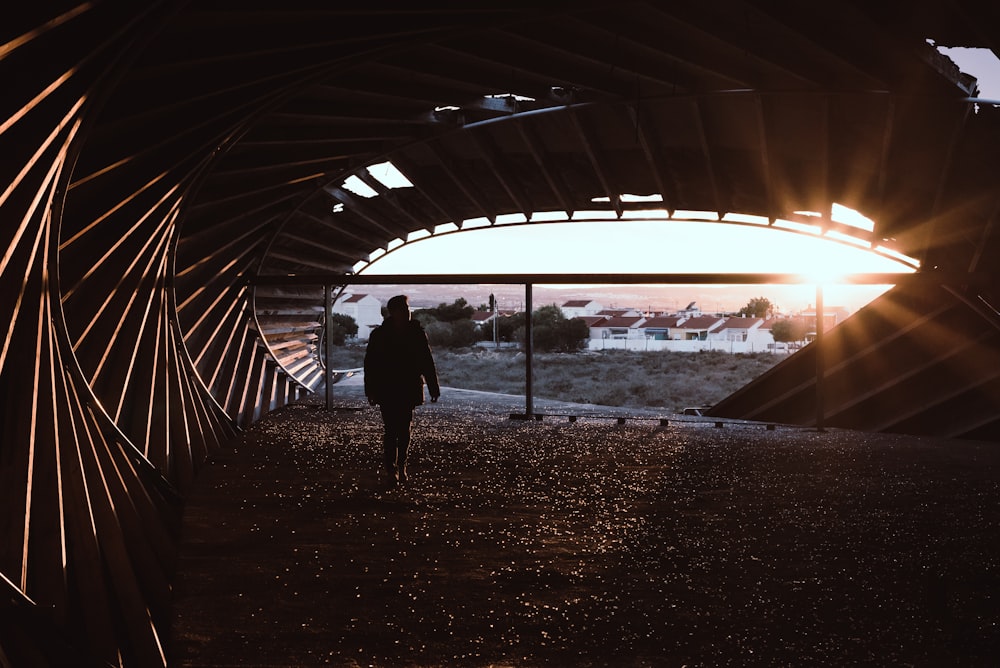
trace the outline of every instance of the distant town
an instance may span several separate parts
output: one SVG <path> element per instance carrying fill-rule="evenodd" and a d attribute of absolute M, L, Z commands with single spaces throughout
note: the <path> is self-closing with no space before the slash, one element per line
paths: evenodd
<path fill-rule="evenodd" d="M 779 353 L 791 352 L 813 338 L 816 332 L 817 315 L 814 308 L 802 309 L 795 313 L 781 313 L 771 308 L 770 300 L 760 297 L 749 301 L 747 306 L 760 301 L 768 306 L 767 312 L 759 315 L 741 313 L 745 308 L 723 313 L 706 309 L 693 300 L 681 308 L 663 309 L 608 305 L 596 299 L 584 298 L 565 299 L 560 302 L 532 299 L 534 309 L 550 304 L 557 306 L 566 319 L 580 318 L 586 325 L 590 335 L 583 345 L 588 350 L 621 350 L 694 352 L 712 350 L 736 353 L 772 352 Z M 333 311 L 353 318 L 358 326 L 357 339 L 366 341 L 371 330 L 382 322 L 382 308 L 389 295 L 405 292 L 411 296 L 411 306 L 415 309 L 436 307 L 448 299 L 429 299 L 412 285 L 403 290 L 396 286 L 389 290 L 379 285 L 381 296 L 374 290 L 345 292 L 335 301 Z M 480 345 L 489 345 L 493 320 L 524 312 L 524 303 L 505 303 L 491 292 L 481 301 L 462 296 L 472 308 L 470 319 L 484 335 Z M 823 311 L 824 332 L 851 315 L 845 307 L 827 305 Z M 485 308 L 493 296 L 495 309 Z"/>
<path fill-rule="evenodd" d="M 668 313 L 681 309 L 694 300 L 706 314 L 733 314 L 752 298 L 762 296 L 774 303 L 779 314 L 793 315 L 815 304 L 815 287 L 811 285 L 608 285 L 562 286 L 534 285 L 533 302 L 535 308 L 547 304 L 559 304 L 572 299 L 594 299 L 609 308 L 631 307 L 647 312 Z M 489 295 L 494 294 L 502 309 L 524 311 L 525 293 L 523 286 L 506 284 L 451 284 L 445 285 L 389 285 L 353 286 L 347 291 L 368 293 L 385 300 L 396 294 L 407 293 L 414 308 L 425 308 L 462 297 L 475 306 L 488 302 Z M 885 291 L 889 286 L 849 285 L 835 285 L 825 288 L 825 303 L 838 305 L 853 313 Z"/>

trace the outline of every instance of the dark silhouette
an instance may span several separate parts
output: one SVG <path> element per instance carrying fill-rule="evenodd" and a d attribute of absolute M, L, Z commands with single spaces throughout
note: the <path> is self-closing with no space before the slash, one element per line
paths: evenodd
<path fill-rule="evenodd" d="M 379 405 L 384 425 L 384 465 L 390 485 L 407 481 L 406 463 L 414 408 L 424 403 L 424 383 L 426 382 L 431 401 L 436 402 L 440 395 L 436 369 L 426 335 L 419 322 L 411 319 L 407 296 L 400 295 L 390 298 L 387 305 L 388 315 L 382 324 L 371 332 L 364 360 L 365 393 L 370 405 Z"/>

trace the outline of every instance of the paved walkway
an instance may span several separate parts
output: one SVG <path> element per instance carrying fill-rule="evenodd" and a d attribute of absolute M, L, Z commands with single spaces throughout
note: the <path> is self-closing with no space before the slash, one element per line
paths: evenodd
<path fill-rule="evenodd" d="M 1000 447 L 988 444 L 799 429 L 671 416 L 666 427 L 648 413 L 620 424 L 613 418 L 509 420 L 510 412 L 523 412 L 523 399 L 445 390 L 441 402 L 418 409 L 410 485 L 390 490 L 379 476 L 379 414 L 364 403 L 357 386 L 336 386 L 337 411 L 302 402 L 269 415 L 203 472 L 187 505 L 169 652 L 174 666 L 904 666 L 996 665 L 1000 640 Z"/>

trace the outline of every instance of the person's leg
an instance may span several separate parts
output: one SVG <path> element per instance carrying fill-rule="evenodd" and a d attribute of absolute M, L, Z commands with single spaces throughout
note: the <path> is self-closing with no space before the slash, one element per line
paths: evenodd
<path fill-rule="evenodd" d="M 396 465 L 398 478 L 400 482 L 406 482 L 408 478 L 406 466 L 407 461 L 408 449 L 410 443 L 413 412 L 411 406 L 400 410 L 398 436 L 396 451 Z"/>
<path fill-rule="evenodd" d="M 382 405 L 380 411 L 382 416 L 384 429 L 383 440 L 383 462 L 386 473 L 391 482 L 397 480 L 397 472 L 395 463 L 397 458 L 397 444 L 399 440 L 397 410 L 390 406 Z"/>
<path fill-rule="evenodd" d="M 389 405 L 382 408 L 383 421 L 385 426 L 384 457 L 385 467 L 389 475 L 402 481 L 406 481 L 406 472 L 405 468 L 410 437 L 410 432 L 413 414 L 412 407 L 403 405 L 399 406 Z"/>

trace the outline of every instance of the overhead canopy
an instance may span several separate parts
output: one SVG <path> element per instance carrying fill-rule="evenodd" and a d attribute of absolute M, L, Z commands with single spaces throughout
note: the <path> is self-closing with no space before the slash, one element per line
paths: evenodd
<path fill-rule="evenodd" d="M 919 260 L 925 268 L 970 271 L 995 249 L 989 222 L 996 213 L 997 108 L 972 102 L 977 84 L 927 42 L 989 46 L 988 22 L 951 6 L 832 4 L 594 2 L 549 4 L 481 3 L 470 9 L 378 7 L 331 10 L 309 4 L 249 10 L 227 3 L 195 3 L 173 12 L 152 11 L 131 32 L 125 60 L 106 64 L 113 75 L 95 87 L 93 109 L 71 180 L 61 230 L 60 271 L 65 285 L 117 282 L 139 246 L 158 233 L 176 237 L 173 274 L 179 323 L 203 377 L 214 378 L 213 395 L 232 394 L 216 371 L 232 349 L 218 340 L 231 338 L 232 294 L 255 275 L 350 273 L 376 251 L 443 224 L 556 211 L 568 216 L 602 208 L 620 217 L 635 209 L 694 210 L 800 220 L 804 211 L 821 213 L 823 229 L 839 231 L 828 215 L 833 201 L 858 210 L 876 221 L 873 231 L 844 230 Z M 64 298 L 67 322 L 92 385 L 100 385 L 98 360 L 108 346 L 104 337 L 84 337 L 87 328 L 122 317 L 78 288 Z M 288 369 L 283 355 L 301 359 L 288 337 L 286 296 L 263 295 L 262 329 L 280 338 L 279 366 L 294 381 L 315 388 L 318 365 Z M 413 187 L 389 188 L 367 167 L 398 170 Z M 106 238 L 130 237 L 96 274 L 92 262 L 106 253 Z M 366 197 L 345 184 L 359 181 L 372 190 Z M 151 267 L 165 247 L 145 248 Z M 101 58 L 82 43 L 80 57 Z M 66 27 L 92 20 L 86 11 Z"/>
<path fill-rule="evenodd" d="M 994 273 L 1000 205 L 1000 110 L 978 97 L 977 82 L 934 48 L 941 45 L 1000 49 L 1000 8 L 982 2 L 548 2 L 476 2 L 462 8 L 371 1 L 354 6 L 295 0 L 274 3 L 109 1 L 27 3 L 0 25 L 0 76 L 5 84 L 0 119 L 0 228 L 3 232 L 0 303 L 9 326 L 0 357 L 3 412 L 0 504 L 15 517 L 0 536 L 0 579 L 17 600 L 59 611 L 53 622 L 74 643 L 109 661 L 146 666 L 163 662 L 158 637 L 165 625 L 171 529 L 177 502 L 205 457 L 239 429 L 319 382 L 318 338 L 322 288 L 256 286 L 258 277 L 351 273 L 376 250 L 442 225 L 552 212 L 610 211 L 615 219 L 635 209 L 693 210 L 803 220 L 837 231 L 829 211 L 835 202 L 866 214 L 875 228 L 849 233 L 917 259 L 923 271 Z M 845 426 L 1000 439 L 1000 347 L 993 284 L 952 282 L 942 288 L 897 290 L 828 342 L 831 416 Z M 814 417 L 813 362 L 789 361 L 766 380 L 768 392 L 750 391 L 715 409 L 729 414 L 808 423 Z M 388 187 L 391 164 L 412 186 Z M 11 656 L 13 640 L 0 634 L 0 648 Z M 358 195 L 355 178 L 373 190 Z"/>

